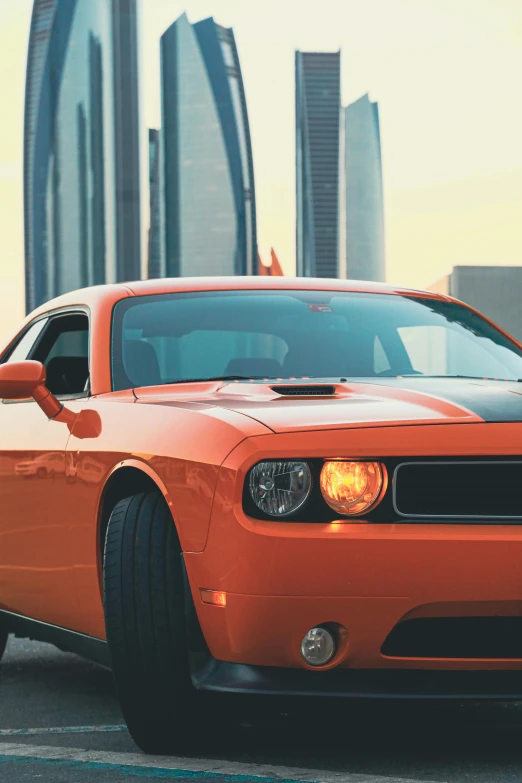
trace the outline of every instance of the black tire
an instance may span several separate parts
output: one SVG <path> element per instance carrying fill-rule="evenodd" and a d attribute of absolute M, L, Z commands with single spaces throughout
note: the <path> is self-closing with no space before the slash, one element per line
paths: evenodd
<path fill-rule="evenodd" d="M 170 511 L 159 491 L 132 496 L 119 502 L 112 512 L 106 534 L 104 568 L 104 601 L 107 636 L 111 655 L 114 680 L 128 730 L 136 743 L 145 753 L 164 754 L 191 749 L 199 734 L 193 730 L 197 709 L 197 695 L 190 678 L 184 602 L 184 588 L 180 545 Z"/>
<path fill-rule="evenodd" d="M 8 639 L 8 633 L 7 629 L 3 626 L 0 620 L 0 660 L 1 660 L 5 651 Z"/>

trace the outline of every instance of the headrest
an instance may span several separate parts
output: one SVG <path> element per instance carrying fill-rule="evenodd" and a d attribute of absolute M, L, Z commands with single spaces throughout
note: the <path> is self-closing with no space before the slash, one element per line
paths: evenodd
<path fill-rule="evenodd" d="M 123 356 L 125 372 L 132 384 L 137 387 L 158 385 L 162 383 L 158 359 L 155 350 L 151 344 L 140 340 L 125 340 L 124 345 Z"/>

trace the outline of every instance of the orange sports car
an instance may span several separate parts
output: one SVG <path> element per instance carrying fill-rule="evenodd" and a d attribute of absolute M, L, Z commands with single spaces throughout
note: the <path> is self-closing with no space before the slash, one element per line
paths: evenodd
<path fill-rule="evenodd" d="M 448 297 L 363 282 L 277 278 L 200 278 L 141 282 L 93 288 L 62 296 L 31 314 L 0 356 L 0 650 L 9 633 L 44 640 L 112 667 L 126 722 L 137 744 L 148 752 L 168 752 L 201 735 L 193 730 L 204 692 L 347 697 L 522 697 L 522 346 L 476 311 Z M 38 481 L 26 481 L 21 465 L 46 465 L 63 454 L 64 470 L 42 471 Z"/>

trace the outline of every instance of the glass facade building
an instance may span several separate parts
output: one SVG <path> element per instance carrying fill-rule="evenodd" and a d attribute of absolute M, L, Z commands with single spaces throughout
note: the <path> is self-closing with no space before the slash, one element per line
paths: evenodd
<path fill-rule="evenodd" d="M 380 130 L 378 104 L 370 101 L 368 95 L 365 95 L 344 109 L 344 143 L 343 192 L 344 200 L 342 215 L 345 221 L 344 230 L 346 277 L 350 279 L 358 279 L 385 282 L 385 247 L 382 168 Z"/>
<path fill-rule="evenodd" d="M 43 0 L 33 6 L 28 53 L 25 99 L 24 158 L 24 232 L 25 254 L 25 286 L 26 308 L 28 312 L 35 306 L 36 302 L 43 301 L 42 290 L 45 286 L 43 275 L 36 275 L 37 259 L 41 257 L 43 248 L 35 246 L 35 241 L 40 244 L 42 237 L 37 225 L 36 237 L 33 217 L 38 206 L 38 201 L 42 202 L 42 198 L 38 199 L 37 194 L 41 189 L 35 176 L 34 155 L 37 137 L 40 98 L 46 65 L 57 0 Z M 43 274 L 44 269 L 40 267 Z"/>
<path fill-rule="evenodd" d="M 297 275 L 309 277 L 339 277 L 339 184 L 340 162 L 340 52 L 333 53 L 305 52 L 297 51 L 295 59 L 296 105 L 296 230 Z"/>
<path fill-rule="evenodd" d="M 253 162 L 246 101 L 238 54 L 232 30 L 220 27 L 210 18 L 192 25 L 184 13 L 163 35 L 161 41 L 162 101 L 162 128 L 161 153 L 163 157 L 165 250 L 160 276 L 240 275 L 257 273 L 256 207 Z"/>
<path fill-rule="evenodd" d="M 119 172 L 115 163 L 121 148 L 121 138 L 115 133 L 114 25 L 113 6 L 105 0 L 34 0 L 27 63 L 24 147 L 24 206 L 25 230 L 26 308 L 30 311 L 50 298 L 79 287 L 125 279 L 117 265 L 118 201 L 120 197 L 117 185 Z"/>

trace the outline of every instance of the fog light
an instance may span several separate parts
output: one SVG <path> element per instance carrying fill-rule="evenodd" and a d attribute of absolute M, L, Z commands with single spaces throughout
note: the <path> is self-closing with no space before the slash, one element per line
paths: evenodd
<path fill-rule="evenodd" d="M 301 653 L 304 660 L 311 666 L 323 666 L 331 660 L 335 652 L 335 642 L 334 638 L 330 632 L 324 628 L 320 627 L 314 627 L 304 637 L 301 644 Z"/>

